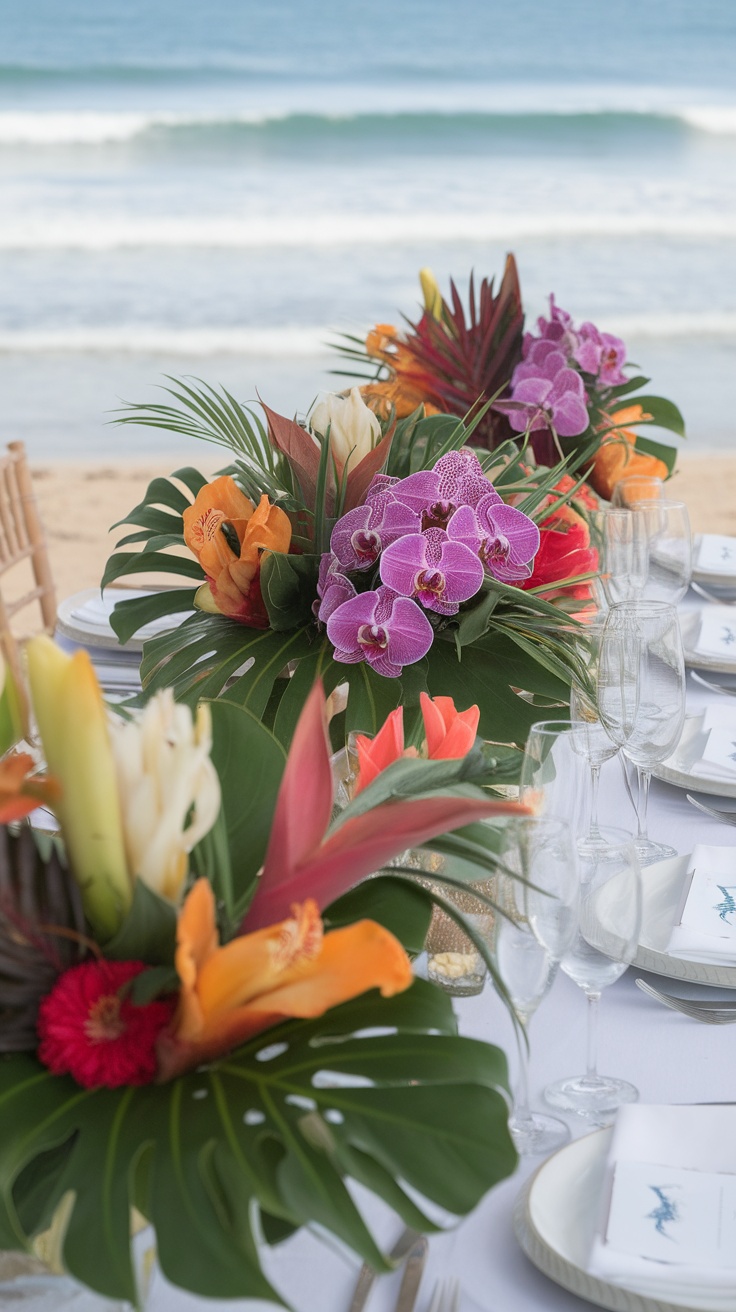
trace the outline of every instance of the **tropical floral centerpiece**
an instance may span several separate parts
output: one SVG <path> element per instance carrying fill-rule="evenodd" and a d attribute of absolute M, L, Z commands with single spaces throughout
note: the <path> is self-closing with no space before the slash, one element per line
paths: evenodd
<path fill-rule="evenodd" d="M 406 415 L 423 403 L 428 411 L 466 416 L 479 404 L 491 403 L 471 440 L 493 449 L 513 435 L 527 435 L 539 463 L 550 466 L 565 454 L 594 446 L 589 478 L 595 490 L 608 499 L 619 478 L 640 473 L 666 478 L 673 470 L 676 451 L 633 430 L 652 424 L 684 436 L 684 423 L 678 408 L 666 399 L 640 392 L 650 380 L 631 371 L 624 341 L 587 321 L 577 326 L 551 295 L 549 317 L 539 317 L 535 331 L 525 332 L 519 275 L 513 255 L 509 255 L 497 294 L 492 281 L 483 278 L 477 291 L 471 275 L 467 310 L 453 281 L 449 301 L 442 296 L 430 270 L 421 271 L 425 308 L 420 318 L 401 329 L 380 323 L 364 339 L 349 335 L 338 349 L 368 379 L 360 390 L 378 412 Z"/>
<path fill-rule="evenodd" d="M 450 1003 L 441 990 L 413 977 L 408 953 L 422 947 L 433 896 L 396 868 L 355 886 L 401 851 L 429 841 L 449 858 L 447 880 L 479 879 L 493 871 L 493 827 L 483 822 L 521 809 L 478 786 L 504 779 L 504 765 L 474 743 L 477 708 L 459 715 L 447 701 L 424 704 L 429 760 L 407 751 L 395 717 L 373 748 L 363 744 L 364 784 L 335 819 L 324 688 L 317 682 L 305 700 L 288 757 L 274 735 L 246 709 L 222 699 L 192 711 L 164 691 L 128 721 L 108 715 L 86 652 L 68 657 L 44 637 L 28 645 L 30 693 L 50 776 L 38 776 L 28 753 L 15 751 L 0 766 L 0 1249 L 26 1249 L 48 1228 L 63 1200 L 61 1255 L 67 1272 L 105 1296 L 138 1302 L 129 1238 L 133 1207 L 152 1225 L 160 1267 L 173 1283 L 204 1296 L 281 1299 L 262 1272 L 258 1247 L 279 1242 L 304 1225 L 316 1221 L 380 1270 L 389 1266 L 346 1182 L 359 1181 L 416 1229 L 433 1230 L 423 1198 L 463 1216 L 516 1162 L 507 1128 L 506 1063 L 497 1048 L 457 1036 Z M 34 833 L 23 819 L 42 800 L 56 812 L 62 840 Z M 442 1137 L 442 1154 L 425 1152 L 437 1135 Z"/>
<path fill-rule="evenodd" d="M 417 716 L 421 691 L 480 706 L 480 736 L 498 742 L 523 742 L 540 704 L 567 702 L 570 677 L 578 658 L 567 640 L 568 608 L 577 609 L 598 563 L 583 519 L 573 506 L 581 484 L 570 475 L 581 453 L 549 470 L 532 467 L 525 450 L 512 441 L 492 453 L 467 446 L 489 409 L 483 406 L 470 424 L 446 415 L 426 416 L 422 407 L 404 419 L 376 416 L 355 388 L 346 396 L 328 395 L 301 424 L 264 408 L 266 425 L 229 396 L 205 385 L 179 384 L 170 389 L 176 403 L 132 408 L 123 421 L 155 425 L 225 445 L 233 463 L 211 483 L 191 467 L 151 484 L 143 502 L 121 521 L 135 530 L 123 537 L 104 574 L 103 587 L 124 576 L 162 570 L 190 579 L 194 586 L 120 602 L 112 622 L 122 642 L 149 620 L 195 607 L 195 613 L 171 632 L 145 643 L 142 667 L 144 696 L 168 684 L 184 702 L 225 694 L 266 719 L 282 742 L 289 743 L 308 691 L 318 675 L 330 694 L 341 684 L 350 692 L 338 742 L 351 729 L 375 733 L 388 712 L 403 704 Z"/>

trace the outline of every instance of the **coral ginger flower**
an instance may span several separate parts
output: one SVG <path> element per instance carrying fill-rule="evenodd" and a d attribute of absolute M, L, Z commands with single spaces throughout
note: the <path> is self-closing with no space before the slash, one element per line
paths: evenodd
<path fill-rule="evenodd" d="M 422 755 L 431 760 L 460 758 L 466 755 L 475 743 L 480 715 L 479 707 L 475 705 L 463 712 L 457 712 L 452 698 L 443 696 L 432 698 L 422 691 L 420 701 L 425 733 Z M 403 717 L 403 707 L 399 707 L 389 715 L 381 728 L 373 738 L 363 735 L 356 735 L 355 744 L 358 760 L 358 773 L 353 795 L 357 795 L 375 779 L 381 771 L 403 757 L 416 757 L 418 753 L 415 747 L 405 747 Z"/>
<path fill-rule="evenodd" d="M 165 1080 L 201 1062 L 213 1059 L 287 1017 L 310 1018 L 376 987 L 387 997 L 408 988 L 413 978 L 409 961 L 397 938 L 370 919 L 325 934 L 316 902 L 310 899 L 293 907 L 291 917 L 268 927 L 236 937 L 223 947 L 218 944 L 213 890 L 206 878 L 196 881 L 180 912 L 175 963 L 181 984 L 178 1009 L 171 1029 L 159 1041 L 160 1076 Z"/>
<path fill-rule="evenodd" d="M 284 511 L 270 503 L 267 496 L 262 496 L 257 507 L 240 491 L 231 476 L 221 476 L 202 488 L 191 506 L 183 512 L 185 542 L 200 563 L 208 579 L 197 594 L 196 603 L 200 609 L 225 615 L 251 627 L 267 628 L 269 623 L 259 584 L 261 560 L 264 551 L 287 552 L 291 541 L 291 524 Z"/>

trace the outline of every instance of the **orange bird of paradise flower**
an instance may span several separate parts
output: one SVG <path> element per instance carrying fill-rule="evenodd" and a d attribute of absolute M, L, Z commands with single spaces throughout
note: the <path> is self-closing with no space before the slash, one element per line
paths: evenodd
<path fill-rule="evenodd" d="M 180 981 L 179 1003 L 172 1027 L 159 1041 L 159 1079 L 167 1080 L 201 1062 L 212 1060 L 287 1017 L 312 1018 L 375 987 L 386 997 L 407 989 L 412 981 L 411 965 L 402 946 L 388 930 L 368 919 L 325 933 L 315 900 L 292 906 L 289 917 L 265 928 L 237 937 L 220 947 L 215 919 L 215 900 L 210 883 L 202 877 L 193 885 L 179 916 L 175 962 Z"/>
<path fill-rule="evenodd" d="M 307 700 L 298 721 L 278 795 L 270 841 L 254 898 L 243 922 L 243 930 L 261 929 L 288 916 L 292 905 L 313 897 L 321 910 L 398 853 L 472 822 L 503 815 L 524 813 L 529 809 L 516 802 L 457 796 L 434 796 L 430 798 L 392 799 L 330 827 L 333 807 L 333 780 L 327 731 L 326 702 L 323 685 L 317 680 Z"/>
<path fill-rule="evenodd" d="M 183 512 L 185 543 L 196 557 L 207 576 L 206 582 L 198 591 L 195 602 L 200 609 L 225 615 L 251 627 L 268 628 L 269 621 L 261 593 L 259 578 L 263 552 L 287 552 L 291 542 L 291 523 L 283 510 L 271 504 L 267 496 L 263 495 L 257 507 L 240 490 L 230 476 L 224 475 L 202 487 L 193 504 Z M 234 540 L 238 543 L 239 553 L 234 548 Z M 226 533 L 226 525 L 230 530 L 230 538 Z"/>

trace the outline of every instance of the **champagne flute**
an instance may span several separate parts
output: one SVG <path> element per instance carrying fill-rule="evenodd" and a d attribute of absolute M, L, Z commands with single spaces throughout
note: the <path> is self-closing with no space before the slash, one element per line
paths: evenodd
<path fill-rule="evenodd" d="M 563 958 L 561 968 L 585 993 L 587 1000 L 587 1068 L 585 1074 L 562 1079 L 549 1086 L 544 1095 L 548 1104 L 561 1110 L 588 1115 L 605 1114 L 639 1097 L 635 1085 L 619 1078 L 599 1075 L 597 1061 L 599 1004 L 602 991 L 616 981 L 624 972 L 635 954 L 641 925 L 642 899 L 641 874 L 632 835 L 621 830 L 607 828 L 599 832 L 604 845 L 600 850 L 583 852 L 580 857 L 580 919 L 576 940 Z"/>
<path fill-rule="evenodd" d="M 664 483 L 662 479 L 655 476 L 636 474 L 627 476 L 616 483 L 614 487 L 611 503 L 614 508 L 628 508 L 642 500 L 656 500 L 664 495 Z"/>
<path fill-rule="evenodd" d="M 572 729 L 567 721 L 547 720 L 533 724 L 528 734 L 520 776 L 520 799 L 533 805 L 537 814 L 562 820 L 569 824 L 573 836 L 577 837 L 582 827 L 583 810 L 587 788 L 587 772 Z"/>
<path fill-rule="evenodd" d="M 590 772 L 590 802 L 587 834 L 578 843 L 578 851 L 587 853 L 606 850 L 606 843 L 600 832 L 598 818 L 598 799 L 601 769 L 605 762 L 617 754 L 620 749 L 610 737 L 600 720 L 595 692 L 600 651 L 605 621 L 603 616 L 590 620 L 575 638 L 592 681 L 587 687 L 573 676 L 570 699 L 571 739 L 573 749 L 587 761 Z"/>
<path fill-rule="evenodd" d="M 497 908 L 490 939 L 497 975 L 513 1007 L 518 1023 L 519 1072 L 516 1095 L 509 1127 L 519 1153 L 548 1153 L 568 1141 L 569 1127 L 557 1118 L 530 1110 L 527 1029 L 532 1016 L 550 988 L 562 957 L 574 942 L 577 930 L 579 891 L 574 842 L 568 825 L 557 819 L 530 817 L 510 822 L 503 831 L 501 860 L 496 878 Z"/>
<path fill-rule="evenodd" d="M 635 521 L 634 535 L 646 542 L 647 566 L 647 577 L 640 595 L 647 599 L 677 604 L 682 598 L 689 587 L 692 571 L 692 536 L 687 506 L 682 502 L 660 498 L 639 500 L 633 506 L 631 512 Z"/>
<path fill-rule="evenodd" d="M 598 551 L 598 567 L 600 572 L 598 596 L 603 608 L 641 595 L 646 585 L 648 573 L 648 554 L 646 537 L 644 531 L 646 521 L 636 519 L 629 509 L 606 509 L 588 512 L 591 537 L 591 544 Z"/>
<path fill-rule="evenodd" d="M 636 850 L 640 863 L 644 865 L 678 854 L 672 847 L 650 840 L 647 831 L 647 806 L 652 767 L 664 761 L 674 750 L 681 736 L 685 712 L 685 675 L 682 642 L 676 608 L 663 602 L 640 599 L 614 605 L 608 613 L 600 649 L 597 686 L 600 719 L 613 741 L 636 767 L 639 781 L 638 832 L 636 838 Z"/>

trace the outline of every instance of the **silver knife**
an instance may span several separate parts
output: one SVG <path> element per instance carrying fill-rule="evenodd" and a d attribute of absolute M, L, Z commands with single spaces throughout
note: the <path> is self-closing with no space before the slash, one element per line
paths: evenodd
<path fill-rule="evenodd" d="M 370 1292 L 377 1275 L 376 1270 L 365 1262 L 361 1269 L 350 1306 L 347 1312 L 363 1312 Z M 406 1256 L 419 1237 L 416 1231 L 407 1227 L 402 1233 L 389 1254 L 390 1261 L 398 1262 Z"/>
<path fill-rule="evenodd" d="M 428 1252 L 428 1242 L 425 1236 L 420 1236 L 409 1252 L 405 1266 L 395 1312 L 413 1312 L 419 1289 Z"/>

